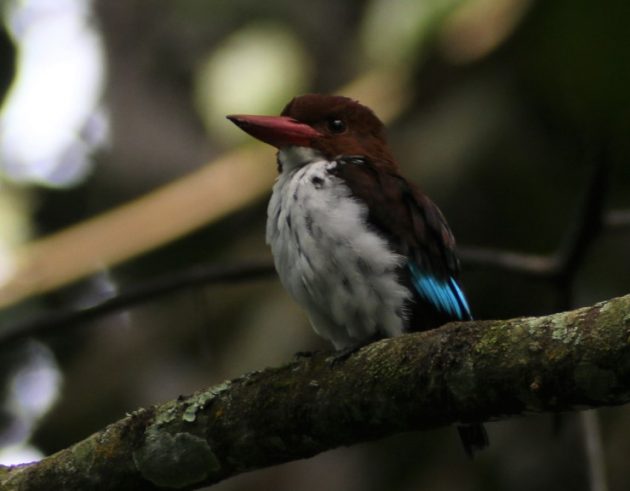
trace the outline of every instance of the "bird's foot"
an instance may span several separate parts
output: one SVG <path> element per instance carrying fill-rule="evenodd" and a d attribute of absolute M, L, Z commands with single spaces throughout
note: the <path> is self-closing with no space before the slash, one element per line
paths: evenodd
<path fill-rule="evenodd" d="M 317 352 L 315 351 L 298 351 L 292 356 L 296 360 L 313 357 Z"/>
<path fill-rule="evenodd" d="M 344 348 L 333 353 L 328 357 L 326 359 L 330 366 L 335 366 L 344 362 L 352 355 L 364 346 L 362 345 L 355 346 Z"/>

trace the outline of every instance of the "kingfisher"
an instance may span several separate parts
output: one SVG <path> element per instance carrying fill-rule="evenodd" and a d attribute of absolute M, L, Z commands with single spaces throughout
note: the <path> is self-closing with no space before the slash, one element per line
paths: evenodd
<path fill-rule="evenodd" d="M 397 336 L 407 332 L 433 329 L 453 320 L 471 320 L 471 310 L 458 278 L 459 267 L 453 235 L 441 211 L 425 194 L 403 177 L 387 143 L 384 125 L 371 109 L 350 98 L 335 95 L 307 94 L 293 98 L 278 116 L 230 115 L 226 117 L 250 135 L 277 148 L 278 175 L 267 210 L 266 241 L 272 252 L 276 269 L 284 288 L 305 310 L 315 332 L 332 343 L 336 350 L 351 350 L 380 338 Z M 487 435 L 482 424 L 472 423 L 457 427 L 468 455 L 488 445 Z"/>

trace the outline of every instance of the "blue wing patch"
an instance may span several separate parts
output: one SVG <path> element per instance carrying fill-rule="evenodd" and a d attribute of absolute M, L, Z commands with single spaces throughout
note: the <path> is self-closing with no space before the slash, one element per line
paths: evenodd
<path fill-rule="evenodd" d="M 455 279 L 451 277 L 446 280 L 439 280 L 432 276 L 421 272 L 415 263 L 410 262 L 409 267 L 411 274 L 412 283 L 421 297 L 428 301 L 438 309 L 453 316 L 455 319 L 472 319 L 471 312 L 465 296 Z"/>

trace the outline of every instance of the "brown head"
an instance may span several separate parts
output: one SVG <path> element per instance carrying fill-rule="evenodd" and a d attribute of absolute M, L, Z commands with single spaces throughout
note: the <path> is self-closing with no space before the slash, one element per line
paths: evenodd
<path fill-rule="evenodd" d="M 315 94 L 308 94 L 293 98 L 283 110 L 280 116 L 231 115 L 227 117 L 239 127 L 256 138 L 280 149 L 290 146 L 302 146 L 317 149 L 328 161 L 339 155 L 357 155 L 366 156 L 387 165 L 396 166 L 387 145 L 384 126 L 370 109 L 347 97 Z"/>

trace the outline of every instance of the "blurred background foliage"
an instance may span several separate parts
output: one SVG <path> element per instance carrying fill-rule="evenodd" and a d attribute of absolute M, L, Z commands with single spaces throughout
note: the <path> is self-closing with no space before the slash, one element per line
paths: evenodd
<path fill-rule="evenodd" d="M 7 290 L 20 282 L 22 254 L 41 239 L 157 189 L 213 163 L 247 138 L 223 119 L 226 113 L 278 113 L 291 96 L 305 92 L 365 93 L 364 103 L 372 102 L 372 92 L 397 95 L 374 106 L 389 123 L 389 138 L 407 176 L 432 196 L 445 212 L 460 244 L 544 254 L 554 252 L 571 226 L 595 161 L 605 154 L 610 171 L 607 209 L 630 209 L 630 28 L 630 8 L 625 0 L 324 0 L 317 2 L 230 0 L 127 0 L 8 0 L 0 4 L 0 282 Z M 195 287 L 66 329 L 52 328 L 45 335 L 0 346 L 0 462 L 27 461 L 63 448 L 137 407 L 163 401 L 239 374 L 288 361 L 296 351 L 329 348 L 312 333 L 304 316 L 273 276 L 232 285 Z M 488 425 L 492 446 L 472 462 L 466 458 L 452 429 L 400 435 L 377 442 L 331 451 L 317 457 L 230 479 L 214 489 L 338 490 L 485 489 L 588 489 L 588 473 L 576 415 L 568 415 L 555 430 L 550 417 L 534 417 Z M 142 281 L 205 262 L 230 263 L 271 258 L 264 241 L 265 208 L 275 166 L 270 152 L 251 171 L 258 187 L 249 191 L 224 167 L 211 178 L 217 186 L 195 198 L 203 208 L 224 199 L 238 202 L 200 226 L 192 225 L 157 241 L 146 231 L 155 226 L 176 228 L 194 209 L 176 208 L 139 216 L 135 226 L 111 232 L 141 244 L 135 252 L 97 261 L 88 277 L 6 305 L 0 313 L 0 331 L 41 313 L 92 305 Z M 546 314 L 559 307 L 556 287 L 509 273 L 464 265 L 464 283 L 478 319 Z M 630 234 L 604 232 L 594 245 L 574 285 L 572 304 L 584 305 L 628 292 Z M 600 410 L 610 490 L 627 489 L 630 411 L 622 408 Z M 118 244 L 118 236 L 72 244 L 71 258 Z M 73 260 L 52 266 L 71 269 Z"/>

